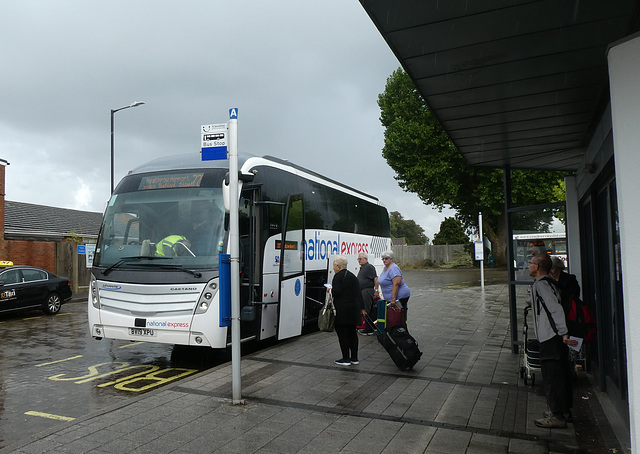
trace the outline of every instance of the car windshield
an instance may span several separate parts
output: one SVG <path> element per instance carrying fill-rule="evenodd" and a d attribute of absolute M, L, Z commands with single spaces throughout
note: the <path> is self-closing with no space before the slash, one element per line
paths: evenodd
<path fill-rule="evenodd" d="M 94 259 L 93 266 L 136 269 L 140 268 L 161 270 L 170 267 L 182 267 L 186 269 L 210 269 L 218 267 L 218 246 L 225 238 L 224 222 L 225 214 L 221 188 L 185 187 L 158 188 L 154 186 L 148 189 L 140 183 L 131 191 L 114 194 L 110 200 L 104 217 Z"/>

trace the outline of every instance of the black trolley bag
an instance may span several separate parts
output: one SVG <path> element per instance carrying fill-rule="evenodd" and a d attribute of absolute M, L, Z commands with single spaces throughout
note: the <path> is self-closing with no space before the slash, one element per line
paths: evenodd
<path fill-rule="evenodd" d="M 366 322 L 370 324 L 377 335 L 379 343 L 384 347 L 397 367 L 402 371 L 412 368 L 422 356 L 422 352 L 419 350 L 417 341 L 411 335 L 405 327 L 401 326 L 395 326 L 385 329 L 381 332 L 372 322 L 367 315 L 365 318 Z"/>

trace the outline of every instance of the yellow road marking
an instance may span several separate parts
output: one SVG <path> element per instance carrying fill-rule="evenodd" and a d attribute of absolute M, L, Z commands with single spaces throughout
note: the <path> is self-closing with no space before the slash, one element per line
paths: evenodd
<path fill-rule="evenodd" d="M 143 375 L 145 373 L 136 374 L 111 382 L 98 385 L 98 387 L 104 387 L 114 385 L 114 388 L 124 391 L 139 392 L 147 390 L 167 383 L 199 371 L 198 370 L 178 368 L 169 368 L 171 369 L 159 370 L 154 370 L 153 372 Z M 161 377 L 158 375 L 171 371 L 179 371 L 179 370 L 183 371 L 182 373 L 168 377 Z M 146 386 L 136 387 L 127 386 L 137 382 L 150 382 Z"/>
<path fill-rule="evenodd" d="M 43 317 L 44 316 L 36 316 L 32 317 L 25 318 L 22 320 L 28 320 L 39 319 Z"/>
<path fill-rule="evenodd" d="M 119 347 L 120 348 L 126 348 L 137 345 L 144 344 L 145 342 L 143 341 L 139 341 L 141 342 L 135 342 L 124 345 Z"/>
<path fill-rule="evenodd" d="M 29 412 L 25 412 L 25 415 L 37 416 L 55 420 L 66 421 L 73 421 L 75 418 L 56 415 L 45 413 L 38 412 L 34 411 L 27 411 Z"/>
<path fill-rule="evenodd" d="M 78 355 L 68 358 L 59 360 L 46 363 L 38 364 L 34 367 L 39 367 L 62 362 L 73 360 L 79 358 L 80 358 L 84 355 Z"/>

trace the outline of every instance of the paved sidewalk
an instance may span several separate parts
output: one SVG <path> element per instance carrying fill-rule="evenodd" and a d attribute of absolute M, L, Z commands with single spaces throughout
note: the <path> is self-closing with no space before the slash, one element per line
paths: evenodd
<path fill-rule="evenodd" d="M 415 273 L 406 278 L 414 293 L 409 301 L 409 327 L 424 354 L 413 370 L 400 372 L 373 336 L 360 336 L 360 365 L 341 368 L 332 362 L 340 356 L 336 333 L 313 333 L 243 357 L 242 364 L 242 396 L 247 402 L 244 406 L 231 405 L 231 363 L 223 365 L 121 404 L 70 422 L 6 448 L 1 452 L 36 453 L 44 452 L 139 453 L 439 453 L 550 453 L 605 452 L 620 448 L 592 392 L 587 375 L 580 372 L 577 379 L 575 421 L 565 429 L 538 429 L 533 422 L 547 409 L 540 385 L 526 387 L 519 378 L 520 356 L 510 353 L 508 290 L 506 285 L 487 285 L 483 294 L 479 287 L 442 291 L 411 283 Z"/>

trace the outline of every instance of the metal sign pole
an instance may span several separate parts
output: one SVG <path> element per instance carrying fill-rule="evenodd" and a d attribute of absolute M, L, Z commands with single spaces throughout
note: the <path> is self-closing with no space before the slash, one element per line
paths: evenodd
<path fill-rule="evenodd" d="M 240 322 L 240 289 L 239 276 L 240 272 L 239 261 L 239 230 L 238 167 L 237 126 L 237 108 L 229 109 L 229 120 L 228 125 L 229 141 L 228 145 L 229 155 L 229 205 L 230 209 L 229 226 L 229 247 L 231 266 L 231 315 L 232 321 L 231 326 L 232 332 L 231 342 L 232 364 L 232 396 L 234 405 L 241 405 L 245 403 L 241 396 L 241 351 Z"/>
<path fill-rule="evenodd" d="M 480 262 L 480 274 L 481 284 L 481 288 L 483 291 L 485 287 L 484 278 L 484 240 L 483 236 L 482 219 L 482 214 L 483 213 L 479 212 L 479 229 L 480 241 L 482 244 L 482 252 L 483 254 L 482 259 Z"/>

